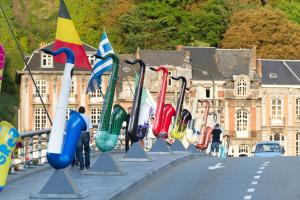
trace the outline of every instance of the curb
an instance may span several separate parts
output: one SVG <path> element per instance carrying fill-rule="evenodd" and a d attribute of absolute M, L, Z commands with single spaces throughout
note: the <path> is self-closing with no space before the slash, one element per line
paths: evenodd
<path fill-rule="evenodd" d="M 185 161 L 199 157 L 192 154 L 176 159 L 172 160 L 171 162 L 167 163 L 156 169 L 152 170 L 149 172 L 145 173 L 143 177 L 141 177 L 137 178 L 130 183 L 120 188 L 118 188 L 118 191 L 113 193 L 113 194 L 108 195 L 106 199 L 105 197 L 105 200 L 114 200 L 118 199 L 122 196 L 132 191 L 138 185 L 142 184 L 146 182 L 152 177 L 165 170 L 171 167 L 179 164 Z"/>

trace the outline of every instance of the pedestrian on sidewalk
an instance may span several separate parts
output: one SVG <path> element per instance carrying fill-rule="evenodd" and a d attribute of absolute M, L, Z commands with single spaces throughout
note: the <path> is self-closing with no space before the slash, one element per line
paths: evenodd
<path fill-rule="evenodd" d="M 219 146 L 221 142 L 221 138 L 222 130 L 220 129 L 220 125 L 217 123 L 214 128 L 212 132 L 212 138 L 211 151 L 211 155 L 213 156 L 217 156 L 219 151 Z"/>
<path fill-rule="evenodd" d="M 77 158 L 79 162 L 80 170 L 83 170 L 84 168 L 89 169 L 90 167 L 90 141 L 92 136 L 93 138 L 93 127 L 88 116 L 84 114 L 85 112 L 85 107 L 81 106 L 80 106 L 78 111 L 85 121 L 86 125 L 86 130 L 82 131 L 78 142 L 77 144 L 76 153 Z M 83 154 L 83 149 L 84 151 L 84 157 Z"/>

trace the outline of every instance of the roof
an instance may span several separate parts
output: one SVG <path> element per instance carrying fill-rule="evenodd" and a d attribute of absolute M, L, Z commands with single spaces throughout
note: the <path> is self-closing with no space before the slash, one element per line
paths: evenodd
<path fill-rule="evenodd" d="M 27 63 L 31 71 L 63 71 L 64 69 L 65 64 L 57 63 L 58 62 L 53 62 L 53 68 L 41 68 L 41 53 L 40 49 L 45 48 L 51 50 L 52 50 L 54 43 L 55 42 L 53 42 L 48 45 L 38 49 L 33 52 Z M 87 52 L 90 52 L 94 54 L 97 52 L 97 49 L 87 44 L 83 43 L 84 50 Z M 77 71 L 88 71 L 90 70 L 84 69 L 79 69 L 75 66 L 74 70 Z M 24 67 L 23 72 L 25 69 Z"/>
<path fill-rule="evenodd" d="M 232 75 L 249 74 L 250 65 L 252 56 L 252 49 L 218 49 L 214 47 L 184 47 L 184 50 L 191 52 L 190 61 L 192 65 L 192 76 L 193 80 L 212 80 L 210 79 L 219 80 L 232 79 Z M 203 70 L 207 71 L 209 75 L 203 74 Z"/>
<path fill-rule="evenodd" d="M 166 65 L 181 66 L 184 64 L 185 52 L 183 51 L 165 51 L 145 50 L 141 50 L 140 53 L 140 57 L 147 65 L 154 66 Z"/>
<path fill-rule="evenodd" d="M 300 83 L 300 78 L 299 80 L 300 74 L 300 61 L 295 61 L 275 60 L 261 60 L 262 68 L 262 84 L 265 85 L 299 85 Z"/>

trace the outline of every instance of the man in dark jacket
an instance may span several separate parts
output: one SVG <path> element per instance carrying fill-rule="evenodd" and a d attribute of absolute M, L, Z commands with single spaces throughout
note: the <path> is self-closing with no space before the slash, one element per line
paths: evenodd
<path fill-rule="evenodd" d="M 219 124 L 216 124 L 212 132 L 212 140 L 211 149 L 211 153 L 213 156 L 218 155 L 219 149 L 219 145 L 221 142 L 221 138 L 220 140 L 222 132 L 219 126 Z"/>

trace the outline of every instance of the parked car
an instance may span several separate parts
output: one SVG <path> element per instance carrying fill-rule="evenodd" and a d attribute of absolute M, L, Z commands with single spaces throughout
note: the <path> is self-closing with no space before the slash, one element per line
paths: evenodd
<path fill-rule="evenodd" d="M 271 142 L 260 142 L 256 144 L 255 151 L 251 153 L 254 153 L 254 157 L 272 157 L 281 156 L 283 155 L 285 151 L 283 147 L 282 148 L 278 142 L 273 142 L 273 141 Z"/>

